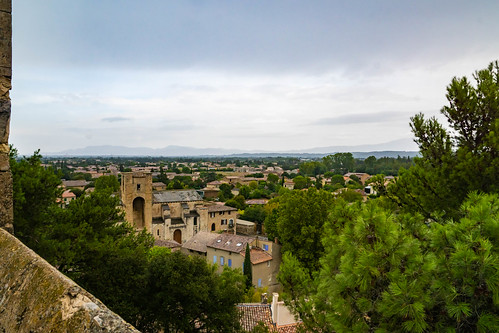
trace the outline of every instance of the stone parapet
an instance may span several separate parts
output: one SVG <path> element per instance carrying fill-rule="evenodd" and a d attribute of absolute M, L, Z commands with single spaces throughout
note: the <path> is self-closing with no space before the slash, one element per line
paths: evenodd
<path fill-rule="evenodd" d="M 106 307 L 103 303 L 65 276 L 10 234 L 4 230 L 0 229 L 0 332 L 30 332 L 34 333 L 43 332 L 61 333 L 71 332 L 78 333 L 82 332 L 97 333 L 112 332 L 141 333 Z"/>

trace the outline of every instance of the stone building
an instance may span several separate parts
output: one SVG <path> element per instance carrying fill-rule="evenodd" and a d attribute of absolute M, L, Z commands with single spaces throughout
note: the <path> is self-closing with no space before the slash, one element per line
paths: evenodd
<path fill-rule="evenodd" d="M 214 232 L 229 231 L 235 233 L 236 227 L 237 209 L 223 205 L 205 202 L 197 190 L 190 189 L 153 191 L 152 174 L 147 172 L 126 172 L 122 174 L 121 189 L 121 200 L 126 220 L 132 224 L 137 230 L 145 229 L 152 233 L 155 239 L 162 240 L 173 240 L 181 244 L 193 237 L 198 231 Z"/>
<path fill-rule="evenodd" d="M 202 207 L 198 207 L 198 211 L 203 221 L 203 231 L 209 231 L 213 232 L 228 231 L 235 232 L 236 225 L 235 224 L 238 214 L 238 210 L 235 208 L 223 205 L 216 204 L 213 204 Z"/>
<path fill-rule="evenodd" d="M 281 261 L 281 245 L 270 241 L 264 237 L 252 237 L 223 233 L 206 244 L 206 260 L 210 263 L 216 264 L 220 273 L 223 271 L 224 266 L 243 269 L 246 246 L 247 243 L 250 247 L 250 259 L 252 267 L 252 284 L 258 287 L 268 287 L 268 292 L 273 292 L 280 289 L 280 285 L 277 280 L 277 276 Z"/>
<path fill-rule="evenodd" d="M 153 197 L 152 214 L 153 218 L 152 225 L 152 233 L 156 239 L 173 240 L 181 244 L 185 240 L 189 239 L 201 229 L 200 216 L 197 210 L 203 203 L 202 197 L 194 190 L 173 190 L 171 191 L 159 191 L 153 193 Z"/>

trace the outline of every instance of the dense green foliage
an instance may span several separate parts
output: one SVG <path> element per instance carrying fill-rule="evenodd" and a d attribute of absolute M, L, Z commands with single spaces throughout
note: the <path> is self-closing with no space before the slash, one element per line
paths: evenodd
<path fill-rule="evenodd" d="M 265 226 L 271 238 L 277 237 L 283 245 L 282 250 L 293 254 L 306 269 L 313 271 L 318 268 L 319 259 L 323 253 L 323 248 L 320 244 L 323 227 L 328 215 L 328 209 L 331 205 L 333 201 L 332 195 L 328 192 L 312 188 L 305 191 L 288 191 L 279 198 L 279 205 L 276 211 L 273 212 L 265 222 Z"/>
<path fill-rule="evenodd" d="M 147 331 L 156 332 L 160 330 L 167 332 L 237 332 L 239 328 L 239 313 L 234 305 L 242 299 L 244 288 L 244 278 L 241 274 L 237 274 L 227 267 L 219 277 L 216 272 L 216 267 L 208 264 L 202 257 L 188 257 L 178 252 L 172 254 L 160 252 L 153 256 L 150 262 L 146 283 L 148 287 L 144 297 L 148 301 L 143 305 L 146 307 L 144 313 L 155 318 L 154 323 Z"/>
<path fill-rule="evenodd" d="M 10 154 L 10 163 L 13 179 L 14 217 L 15 232 L 16 236 L 28 246 L 36 251 L 39 242 L 42 236 L 42 230 L 46 228 L 48 216 L 50 215 L 51 210 L 55 209 L 56 201 L 62 194 L 62 190 L 58 186 L 62 183 L 50 167 L 48 170 L 41 166 L 41 156 L 37 150 L 31 157 L 23 158 L 17 162 L 17 151 L 11 147 Z"/>
<path fill-rule="evenodd" d="M 332 170 L 339 174 L 344 174 L 348 172 L 353 171 L 355 162 L 352 153 L 337 153 L 333 155 L 329 155 L 323 158 L 323 162 L 325 165 L 327 170 Z"/>
<path fill-rule="evenodd" d="M 240 217 L 242 219 L 250 221 L 255 222 L 259 225 L 263 224 L 264 220 L 265 222 L 266 213 L 265 209 L 260 205 L 255 205 L 245 208 L 245 209 L 243 213 Z"/>
<path fill-rule="evenodd" d="M 472 194 L 462 207 L 463 218 L 458 221 L 442 221 L 428 226 L 421 215 L 396 214 L 378 201 L 372 201 L 367 204 L 348 205 L 340 202 L 336 203 L 324 231 L 323 243 L 325 251 L 320 268 L 311 279 L 305 267 L 290 252 L 285 255 L 279 279 L 283 283 L 288 301 L 300 315 L 308 329 L 318 332 L 367 332 L 376 331 L 383 332 L 404 331 L 409 332 L 442 331 L 467 332 L 473 331 L 496 332 L 499 328 L 499 197 L 495 195 L 484 195 Z"/>
<path fill-rule="evenodd" d="M 225 201 L 234 197 L 233 193 L 231 192 L 232 188 L 232 186 L 224 183 L 219 186 L 220 191 L 218 196 L 221 201 Z"/>
<path fill-rule="evenodd" d="M 293 177 L 294 189 L 304 189 L 308 188 L 312 186 L 312 182 L 310 178 L 299 175 L 294 178 Z"/>
<path fill-rule="evenodd" d="M 225 204 L 227 206 L 233 207 L 238 209 L 239 210 L 243 210 L 246 208 L 245 197 L 239 194 L 233 198 L 226 201 Z"/>
<path fill-rule="evenodd" d="M 107 176 L 102 176 L 96 179 L 95 182 L 95 190 L 101 191 L 106 189 L 112 192 L 118 192 L 120 189 L 120 184 L 117 178 L 113 175 L 109 175 Z"/>

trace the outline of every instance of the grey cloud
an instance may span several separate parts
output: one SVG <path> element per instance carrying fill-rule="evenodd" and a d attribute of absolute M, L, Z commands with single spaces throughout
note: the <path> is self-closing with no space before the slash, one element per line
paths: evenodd
<path fill-rule="evenodd" d="M 110 117 L 102 118 L 101 120 L 105 122 L 118 122 L 127 121 L 131 120 L 131 118 L 125 117 L 115 116 L 117 117 Z"/>
<path fill-rule="evenodd" d="M 160 131 L 167 131 L 176 132 L 189 131 L 201 128 L 200 126 L 192 123 L 186 120 L 185 122 L 181 122 L 177 121 L 174 122 L 164 123 L 163 124 L 158 126 L 157 130 Z"/>
<path fill-rule="evenodd" d="M 495 14 L 499 11 L 499 1 L 479 4 L 463 1 L 415 2 L 398 2 L 386 0 L 369 3 L 363 1 L 269 2 L 201 2 L 197 1 L 167 2 L 158 0 L 145 2 L 126 0 L 121 2 L 51 1 L 52 5 L 36 0 L 14 1 L 16 39 L 14 45 L 18 63 L 44 63 L 86 66 L 129 68 L 183 68 L 202 67 L 248 71 L 302 71 L 322 73 L 326 70 L 346 68 L 350 71 L 382 71 L 416 61 L 444 59 L 463 51 L 462 44 L 471 52 L 477 47 L 498 50 L 489 40 L 494 40 L 499 24 Z M 112 21 L 106 13 L 113 13 Z"/>
<path fill-rule="evenodd" d="M 389 122 L 406 120 L 408 122 L 410 121 L 410 117 L 415 114 L 411 112 L 406 112 L 382 111 L 384 112 L 364 113 L 347 114 L 343 115 L 334 117 L 322 118 L 310 123 L 310 125 L 322 126 L 341 125 L 347 125 L 365 123 L 378 123 L 382 122 L 386 123 Z"/>

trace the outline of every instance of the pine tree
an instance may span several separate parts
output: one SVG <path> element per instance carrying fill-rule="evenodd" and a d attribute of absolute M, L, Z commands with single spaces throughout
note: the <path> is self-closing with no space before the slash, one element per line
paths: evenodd
<path fill-rule="evenodd" d="M 492 63 L 485 69 L 476 72 L 473 77 L 476 84 L 470 83 L 466 77 L 453 79 L 447 90 L 449 105 L 442 108 L 441 112 L 446 118 L 451 131 L 442 126 L 435 117 L 426 120 L 421 113 L 411 119 L 411 127 L 415 135 L 415 141 L 419 146 L 421 157 L 415 159 L 415 165 L 407 170 L 402 170 L 396 185 L 389 188 L 389 195 L 402 209 L 422 213 L 427 219 L 436 220 L 441 216 L 455 218 L 460 218 L 459 208 L 470 191 L 490 193 L 499 191 L 499 177 L 497 172 L 499 164 L 499 65 L 497 61 Z"/>

